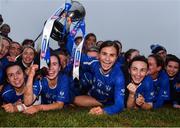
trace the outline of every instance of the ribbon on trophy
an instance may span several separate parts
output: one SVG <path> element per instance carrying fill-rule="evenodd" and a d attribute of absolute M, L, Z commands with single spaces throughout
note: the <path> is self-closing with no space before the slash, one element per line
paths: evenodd
<path fill-rule="evenodd" d="M 76 47 L 74 55 L 73 71 L 73 79 L 77 78 L 78 80 L 79 78 L 79 70 L 80 64 L 81 54 L 83 46 L 85 34 L 85 23 L 84 19 L 80 22 L 79 27 L 81 29 L 83 36 L 83 38 L 80 44 Z M 73 50 L 75 49 L 72 49 L 72 52 L 73 54 Z M 74 46 L 72 47 L 74 48 Z"/>
<path fill-rule="evenodd" d="M 64 10 L 64 14 L 66 15 L 62 15 L 60 21 L 58 22 L 64 22 L 62 21 L 66 22 L 66 21 L 67 15 L 68 10 L 71 8 L 71 3 L 66 2 L 65 5 L 64 7 L 64 5 L 57 9 L 50 18 L 46 21 L 43 31 L 42 39 L 41 44 L 40 62 L 40 69 L 44 68 L 42 67 L 48 68 L 48 65 L 50 61 L 50 54 L 49 41 L 53 27 L 54 24 L 57 19 L 58 19 L 60 15 Z M 65 33 L 66 29 L 66 23 L 65 24 L 63 29 L 63 33 Z"/>
<path fill-rule="evenodd" d="M 61 7 L 56 10 L 50 18 L 46 21 L 42 34 L 41 48 L 40 61 L 40 69 L 42 69 L 44 67 L 48 68 L 48 65 L 50 61 L 50 54 L 49 41 L 50 37 L 56 41 L 67 43 L 66 45 L 67 49 L 71 55 L 74 59 L 73 68 L 73 78 L 78 78 L 79 80 L 79 70 L 81 54 L 84 40 L 85 32 L 85 20 L 84 22 L 85 13 L 86 13 L 84 8 L 82 4 L 77 1 L 74 1 L 70 0 L 70 2 L 67 0 L 66 1 L 66 3 Z M 79 30 L 81 30 L 82 31 L 83 39 L 81 42 L 77 47 L 75 43 L 74 44 L 74 39 L 78 31 Z M 73 46 L 71 47 L 69 47 L 67 42 L 66 41 L 67 38 L 69 43 L 69 40 Z M 72 28 L 73 28 L 71 31 L 69 30 Z"/>

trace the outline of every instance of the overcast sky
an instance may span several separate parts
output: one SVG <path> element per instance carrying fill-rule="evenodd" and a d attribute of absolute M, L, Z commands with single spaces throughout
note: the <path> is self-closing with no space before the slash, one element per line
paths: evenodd
<path fill-rule="evenodd" d="M 168 53 L 174 54 L 180 57 L 180 0 L 79 0 L 84 6 L 86 10 L 86 25 L 87 33 L 92 32 L 96 34 L 98 40 L 120 40 L 123 45 L 123 52 L 131 48 L 135 48 L 140 50 L 142 54 L 147 55 L 151 52 L 150 47 L 151 44 L 156 43 L 163 45 L 167 49 Z M 8 23 L 11 27 L 12 31 L 11 30 L 10 37 L 14 40 L 21 42 L 26 38 L 35 39 L 43 28 L 44 21 L 60 6 L 64 3 L 64 0 L 0 0 L 0 12 L 4 18 L 4 22 Z M 57 46 L 53 44 L 55 48 Z"/>

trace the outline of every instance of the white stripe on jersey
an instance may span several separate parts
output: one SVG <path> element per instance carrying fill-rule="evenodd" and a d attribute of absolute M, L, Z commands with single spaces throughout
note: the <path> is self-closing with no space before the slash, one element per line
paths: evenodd
<path fill-rule="evenodd" d="M 5 91 L 2 95 L 2 96 L 11 91 L 15 91 L 12 89 Z"/>
<path fill-rule="evenodd" d="M 93 60 L 89 62 L 83 62 L 83 64 L 90 65 L 95 62 L 98 62 L 98 60 Z"/>

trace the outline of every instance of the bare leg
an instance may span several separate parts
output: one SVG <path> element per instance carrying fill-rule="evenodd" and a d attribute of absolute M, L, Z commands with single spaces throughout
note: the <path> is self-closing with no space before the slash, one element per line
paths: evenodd
<path fill-rule="evenodd" d="M 97 106 L 101 106 L 103 105 L 94 98 L 90 96 L 82 95 L 84 96 L 76 96 L 74 100 L 74 104 L 78 106 L 85 107 L 92 107 Z"/>

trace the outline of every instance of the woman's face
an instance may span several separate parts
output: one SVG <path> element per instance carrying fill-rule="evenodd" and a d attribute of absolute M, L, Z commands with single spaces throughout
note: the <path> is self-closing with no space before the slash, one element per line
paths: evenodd
<path fill-rule="evenodd" d="M 24 63 L 28 65 L 29 64 L 31 64 L 34 59 L 35 55 L 34 50 L 30 48 L 25 48 L 23 51 L 22 55 L 22 59 Z"/>
<path fill-rule="evenodd" d="M 139 85 L 142 81 L 146 75 L 148 70 L 147 64 L 145 62 L 141 61 L 134 61 L 131 66 L 129 70 L 131 76 L 132 82 L 133 83 L 137 85 Z"/>
<path fill-rule="evenodd" d="M 16 65 L 13 66 L 8 68 L 6 72 L 7 74 L 7 78 L 9 83 L 16 88 L 18 88 L 22 87 L 22 86 L 24 83 L 24 79 L 25 77 L 23 71 L 20 66 Z"/>
<path fill-rule="evenodd" d="M 19 55 L 21 52 L 21 46 L 16 43 L 12 43 L 10 46 L 9 51 L 9 55 L 11 56 L 15 56 L 15 57 Z"/>
<path fill-rule="evenodd" d="M 110 71 L 115 62 L 117 58 L 117 52 L 116 48 L 112 46 L 110 46 L 102 48 L 99 54 L 99 59 L 101 66 L 102 69 L 104 73 L 106 73 Z"/>
<path fill-rule="evenodd" d="M 4 57 L 8 52 L 10 47 L 10 43 L 6 40 L 2 39 L 2 41 L 0 43 L 1 43 L 0 46 L 0 59 Z"/>
<path fill-rule="evenodd" d="M 86 40 L 85 45 L 86 49 L 88 49 L 95 45 L 96 41 L 96 38 L 93 36 L 91 36 Z"/>
<path fill-rule="evenodd" d="M 157 63 L 154 57 L 148 57 L 149 70 L 149 74 L 152 75 L 157 74 L 160 70 L 161 69 L 160 66 L 157 66 Z"/>
<path fill-rule="evenodd" d="M 8 26 L 3 26 L 1 30 L 1 33 L 6 36 L 8 36 L 8 35 L 10 32 L 10 27 Z"/>
<path fill-rule="evenodd" d="M 180 66 L 179 68 L 179 63 L 174 61 L 169 61 L 166 67 L 166 71 L 169 76 L 169 77 L 173 77 L 178 73 Z"/>
<path fill-rule="evenodd" d="M 61 64 L 62 68 L 65 68 L 67 64 L 68 60 L 68 59 L 65 55 L 61 55 L 60 53 L 59 57 Z"/>
<path fill-rule="evenodd" d="M 58 59 L 56 56 L 51 56 L 50 59 L 50 66 L 48 70 L 48 74 L 47 77 L 49 80 L 53 80 L 57 78 L 59 72 L 61 67 L 60 66 Z"/>

